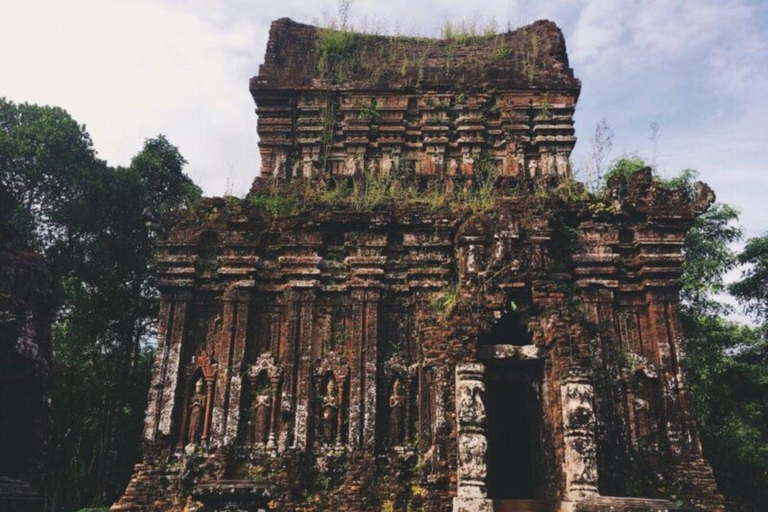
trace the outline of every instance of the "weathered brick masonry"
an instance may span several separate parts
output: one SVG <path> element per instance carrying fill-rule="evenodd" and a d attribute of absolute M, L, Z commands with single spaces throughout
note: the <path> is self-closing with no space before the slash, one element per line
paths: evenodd
<path fill-rule="evenodd" d="M 546 20 L 497 37 L 459 41 L 367 36 L 322 30 L 283 19 L 272 24 L 265 62 L 250 86 L 257 108 L 262 168 L 247 202 L 212 199 L 182 216 L 161 241 L 157 258 L 161 298 L 157 356 L 146 419 L 144 459 L 114 511 L 184 510 L 377 511 L 667 511 L 679 507 L 699 511 L 724 510 L 690 415 L 677 309 L 684 233 L 714 199 L 707 186 L 697 183 L 695 196 L 661 186 L 648 170 L 611 180 L 605 198 L 592 197 L 571 181 L 568 159 L 575 142 L 572 117 L 581 86 L 569 66 L 562 33 Z M 343 188 L 360 197 L 382 182 L 401 199 L 364 206 L 322 199 Z M 276 208 L 300 187 L 313 206 L 282 214 Z M 440 194 L 456 199 L 457 204 L 430 204 Z"/>

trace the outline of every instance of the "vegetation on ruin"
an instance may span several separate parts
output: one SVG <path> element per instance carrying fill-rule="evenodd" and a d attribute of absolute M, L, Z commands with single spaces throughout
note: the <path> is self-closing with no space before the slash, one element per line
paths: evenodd
<path fill-rule="evenodd" d="M 281 182 L 273 178 L 265 191 L 250 195 L 245 201 L 246 205 L 275 218 L 295 215 L 312 211 L 337 210 L 348 210 L 367 212 L 390 208 L 422 207 L 434 212 L 441 211 L 456 213 L 478 213 L 489 210 L 497 198 L 516 195 L 522 191 L 513 189 L 503 192 L 496 186 L 501 175 L 493 162 L 486 159 L 479 159 L 476 163 L 474 180 L 457 180 L 453 188 L 444 180 L 434 180 L 425 190 L 402 163 L 397 169 L 388 172 L 367 170 L 354 177 L 331 177 L 325 185 L 299 178 L 288 182 Z"/>
<path fill-rule="evenodd" d="M 447 286 L 437 294 L 436 294 L 429 304 L 433 312 L 441 319 L 447 318 L 456 308 L 459 300 L 460 286 L 457 282 L 447 285 Z"/>
<path fill-rule="evenodd" d="M 331 84 L 337 85 L 351 80 L 371 85 L 379 84 L 385 78 L 402 81 L 418 86 L 424 84 L 425 80 L 451 80 L 465 86 L 483 83 L 483 70 L 474 60 L 458 57 L 461 49 L 491 44 L 494 58 L 499 61 L 507 61 L 513 63 L 527 81 L 531 84 L 545 68 L 540 52 L 539 34 L 527 27 L 520 29 L 520 37 L 511 45 L 506 35 L 512 31 L 509 25 L 503 33 L 493 19 L 483 24 L 476 19 L 448 21 L 441 27 L 439 39 L 393 35 L 386 36 L 381 27 L 355 26 L 340 9 L 339 19 L 326 20 L 326 26 L 317 29 L 314 51 L 317 70 L 321 78 Z M 436 67 L 427 61 L 439 54 L 445 61 L 443 67 Z M 397 75 L 385 76 L 392 70 L 397 70 Z"/>
<path fill-rule="evenodd" d="M 466 20 L 453 21 L 447 20 L 440 30 L 440 36 L 444 39 L 456 41 L 461 43 L 473 38 L 494 39 L 499 32 L 497 23 L 492 19 L 482 25 L 477 19 L 468 19 Z"/>

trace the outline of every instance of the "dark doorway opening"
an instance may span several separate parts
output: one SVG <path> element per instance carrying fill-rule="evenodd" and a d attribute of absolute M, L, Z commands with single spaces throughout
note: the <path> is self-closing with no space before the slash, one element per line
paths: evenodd
<path fill-rule="evenodd" d="M 539 440 L 539 419 L 538 394 L 532 380 L 527 376 L 521 376 L 511 368 L 499 368 L 492 372 L 488 384 L 488 463 L 487 484 L 489 497 L 495 499 L 532 499 L 536 497 L 536 481 Z"/>

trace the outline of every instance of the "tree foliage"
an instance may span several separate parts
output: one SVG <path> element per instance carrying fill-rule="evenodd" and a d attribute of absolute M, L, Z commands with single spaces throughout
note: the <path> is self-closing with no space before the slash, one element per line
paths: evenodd
<path fill-rule="evenodd" d="M 748 240 L 744 249 L 738 257 L 738 261 L 744 268 L 742 279 L 730 286 L 730 292 L 744 304 L 748 311 L 764 324 L 768 323 L 768 234 Z"/>
<path fill-rule="evenodd" d="M 729 495 L 742 497 L 755 504 L 768 501 L 768 399 L 768 345 L 764 329 L 743 325 L 712 315 L 695 317 L 688 314 L 684 318 L 687 341 L 688 368 L 694 408 L 701 431 L 704 450 L 715 471 L 721 491 Z"/>
<path fill-rule="evenodd" d="M 729 307 L 721 301 L 717 300 L 717 295 L 726 292 L 724 275 L 734 268 L 737 262 L 737 258 L 731 247 L 742 238 L 742 229 L 736 223 L 738 219 L 738 211 L 730 205 L 715 202 L 709 210 L 699 217 L 687 234 L 685 242 L 686 260 L 684 264 L 683 285 L 681 297 L 688 313 L 696 316 L 721 315 L 729 312 Z"/>
<path fill-rule="evenodd" d="M 139 456 L 139 443 L 149 379 L 157 302 L 153 281 L 153 235 L 148 220 L 158 221 L 167 213 L 187 206 L 200 196 L 200 191 L 183 172 L 185 161 L 177 149 L 162 135 L 147 141 L 128 167 L 112 167 L 97 158 L 87 131 L 60 108 L 21 104 L 0 100 L 0 182 L 18 205 L 11 216 L 16 227 L 43 256 L 55 283 L 54 298 L 56 317 L 52 330 L 51 420 L 46 483 L 49 510 L 73 510 L 81 507 L 109 504 L 122 491 Z"/>

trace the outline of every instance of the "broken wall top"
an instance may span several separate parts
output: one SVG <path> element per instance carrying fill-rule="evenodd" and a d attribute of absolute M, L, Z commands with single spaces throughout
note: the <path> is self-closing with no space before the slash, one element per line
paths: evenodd
<path fill-rule="evenodd" d="M 250 88 L 257 102 L 260 94 L 285 90 L 386 90 L 401 91 L 418 90 L 488 92 L 500 90 L 551 90 L 568 92 L 578 95 L 580 83 L 569 66 L 563 34 L 554 22 L 543 20 L 504 34 L 453 39 L 435 39 L 419 37 L 391 37 L 325 29 L 298 23 L 285 17 L 272 22 L 264 64 L 260 67 L 258 76 L 252 78 Z"/>

